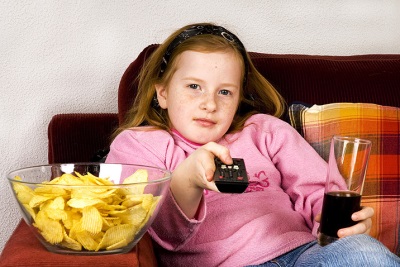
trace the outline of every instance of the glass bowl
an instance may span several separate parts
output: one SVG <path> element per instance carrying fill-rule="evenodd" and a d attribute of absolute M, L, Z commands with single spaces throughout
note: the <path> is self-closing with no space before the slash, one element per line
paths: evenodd
<path fill-rule="evenodd" d="M 23 168 L 10 172 L 7 177 L 22 214 L 23 218 L 40 242 L 50 251 L 55 253 L 91 255 L 104 254 L 127 253 L 135 246 L 146 232 L 156 216 L 167 193 L 171 176 L 171 172 L 156 167 L 124 164 L 92 163 L 70 163 L 66 164 L 53 164 Z"/>

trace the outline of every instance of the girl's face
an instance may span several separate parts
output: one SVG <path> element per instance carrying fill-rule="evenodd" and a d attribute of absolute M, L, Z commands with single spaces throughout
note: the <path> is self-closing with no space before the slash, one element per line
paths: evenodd
<path fill-rule="evenodd" d="M 213 141 L 219 140 L 228 130 L 231 124 L 237 109 L 239 103 L 242 72 L 242 64 L 237 55 L 232 52 L 214 52 L 208 53 L 192 51 L 186 51 L 178 56 L 176 63 L 176 70 L 167 86 L 160 85 L 156 85 L 157 96 L 161 108 L 167 109 L 172 129 L 176 130 L 187 139 L 198 144 L 204 144 Z"/>

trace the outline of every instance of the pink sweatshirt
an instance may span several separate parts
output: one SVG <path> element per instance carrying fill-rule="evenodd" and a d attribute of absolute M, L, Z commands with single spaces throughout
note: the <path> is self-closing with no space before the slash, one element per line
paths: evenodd
<path fill-rule="evenodd" d="M 318 226 L 313 219 L 321 210 L 327 167 L 325 162 L 305 140 L 287 123 L 270 115 L 258 114 L 248 119 L 246 126 L 241 132 L 229 135 L 217 142 L 229 148 L 231 156 L 244 159 L 250 183 L 245 193 L 239 194 L 229 194 L 205 191 L 196 218 L 188 219 L 179 208 L 170 192 L 149 231 L 156 244 L 157 253 L 163 266 L 240 266 L 263 263 L 315 239 Z M 107 162 L 152 165 L 172 170 L 200 146 L 186 140 L 178 134 L 159 130 L 155 131 L 125 130 L 112 143 Z"/>

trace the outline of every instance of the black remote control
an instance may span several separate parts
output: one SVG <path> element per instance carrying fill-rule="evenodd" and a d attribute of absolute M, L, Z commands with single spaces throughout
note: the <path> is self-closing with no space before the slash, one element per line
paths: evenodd
<path fill-rule="evenodd" d="M 216 185 L 220 192 L 229 193 L 243 193 L 249 185 L 247 174 L 245 167 L 244 160 L 239 158 L 233 158 L 233 164 L 228 165 L 222 162 L 219 158 L 215 158 L 216 170 L 214 174 L 214 180 Z"/>

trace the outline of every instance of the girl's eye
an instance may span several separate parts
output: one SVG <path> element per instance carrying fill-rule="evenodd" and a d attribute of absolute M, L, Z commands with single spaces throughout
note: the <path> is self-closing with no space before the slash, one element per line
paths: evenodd
<path fill-rule="evenodd" d="M 223 89 L 224 90 L 220 90 L 219 94 L 226 95 L 230 95 L 231 94 L 229 90 Z"/>
<path fill-rule="evenodd" d="M 200 88 L 198 84 L 191 84 L 190 83 L 189 88 L 194 89 L 199 89 Z"/>

